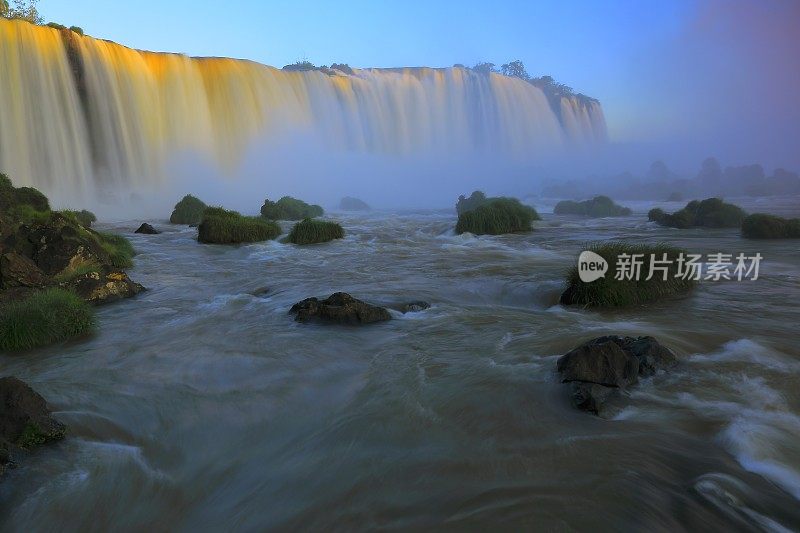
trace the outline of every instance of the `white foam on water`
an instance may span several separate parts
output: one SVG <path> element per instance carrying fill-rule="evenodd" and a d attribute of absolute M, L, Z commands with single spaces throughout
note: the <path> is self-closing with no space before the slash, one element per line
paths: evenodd
<path fill-rule="evenodd" d="M 703 363 L 724 362 L 746 362 L 758 364 L 773 370 L 783 372 L 795 372 L 800 370 L 800 364 L 790 360 L 782 354 L 749 339 L 740 339 L 724 344 L 720 350 L 709 354 L 695 354 L 690 357 L 691 361 Z"/>

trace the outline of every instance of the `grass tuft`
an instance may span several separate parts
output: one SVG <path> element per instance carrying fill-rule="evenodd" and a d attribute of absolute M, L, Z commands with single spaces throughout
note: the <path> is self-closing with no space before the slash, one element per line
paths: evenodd
<path fill-rule="evenodd" d="M 664 226 L 684 229 L 694 227 L 723 228 L 740 227 L 747 214 L 738 206 L 726 203 L 718 198 L 709 198 L 701 201 L 695 200 L 688 203 L 686 207 L 674 213 L 669 214 L 658 208 L 651 210 L 648 215 L 648 219 Z"/>
<path fill-rule="evenodd" d="M 800 238 L 800 218 L 788 219 L 771 215 L 756 213 L 745 218 L 742 224 L 742 236 L 751 239 L 773 239 Z"/>
<path fill-rule="evenodd" d="M 487 202 L 471 210 L 465 211 L 459 215 L 455 231 L 458 235 L 467 232 L 477 235 L 496 235 L 510 233 L 531 231 L 531 222 L 540 219 L 538 213 L 531 207 L 525 205 L 513 198 L 492 198 Z"/>
<path fill-rule="evenodd" d="M 226 210 L 220 207 L 207 208 L 198 229 L 198 239 L 201 243 L 218 244 L 231 244 L 264 241 L 273 239 L 280 235 L 281 230 L 279 225 L 262 217 L 255 217 L 243 216 L 237 212 Z"/>
<path fill-rule="evenodd" d="M 117 234 L 102 232 L 97 232 L 96 234 L 98 241 L 103 249 L 109 256 L 111 265 L 116 268 L 129 268 L 133 266 L 133 258 L 135 255 L 135 251 L 131 243 L 126 237 Z"/>
<path fill-rule="evenodd" d="M 340 239 L 344 237 L 344 230 L 338 223 L 327 221 L 306 219 L 294 225 L 286 240 L 286 241 L 295 244 L 302 245 L 328 242 L 335 239 Z"/>
<path fill-rule="evenodd" d="M 270 220 L 300 220 L 322 216 L 324 212 L 323 208 L 317 205 L 312 205 L 300 200 L 288 196 L 284 196 L 276 202 L 266 199 L 261 209 L 261 216 Z"/>
<path fill-rule="evenodd" d="M 578 215 L 598 218 L 605 217 L 611 217 L 628 216 L 632 214 L 631 209 L 616 204 L 612 199 L 607 196 L 597 196 L 590 200 L 578 202 L 568 200 L 559 202 L 554 209 L 554 213 L 560 215 Z"/>
<path fill-rule="evenodd" d="M 687 292 L 694 286 L 694 281 L 674 277 L 678 270 L 677 258 L 683 250 L 661 244 L 654 245 L 634 244 L 619 242 L 609 242 L 595 245 L 588 248 L 602 257 L 608 262 L 609 268 L 604 277 L 586 284 L 580 279 L 577 266 L 571 268 L 566 277 L 567 290 L 561 296 L 561 304 L 606 308 L 631 306 L 656 301 L 662 298 Z M 621 254 L 644 254 L 640 280 L 615 280 L 617 259 Z M 649 273 L 651 254 L 660 261 L 665 253 L 670 261 L 666 282 L 661 271 L 656 271 L 652 279 L 646 280 Z"/>
<path fill-rule="evenodd" d="M 0 351 L 21 351 L 58 342 L 89 333 L 95 324 L 91 307 L 72 292 L 61 289 L 51 288 L 34 294 L 22 301 L 9 303 L 0 309 Z"/>

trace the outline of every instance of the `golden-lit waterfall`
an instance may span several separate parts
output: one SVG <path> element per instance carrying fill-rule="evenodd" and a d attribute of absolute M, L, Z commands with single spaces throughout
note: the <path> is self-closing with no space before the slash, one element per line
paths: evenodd
<path fill-rule="evenodd" d="M 566 97 L 555 113 L 543 92 L 525 81 L 494 74 L 485 76 L 463 68 L 371 69 L 331 75 L 320 71 L 289 72 L 247 61 L 143 52 L 101 40 L 18 21 L 0 20 L 0 170 L 12 176 L 18 185 L 36 185 L 55 197 L 124 185 L 142 188 L 164 179 L 164 164 L 176 151 L 191 150 L 210 155 L 224 168 L 232 169 L 254 141 L 298 132 L 315 135 L 336 149 L 402 154 L 422 151 L 501 152 L 531 158 L 572 144 L 605 140 L 606 129 L 600 104 L 585 105 Z"/>

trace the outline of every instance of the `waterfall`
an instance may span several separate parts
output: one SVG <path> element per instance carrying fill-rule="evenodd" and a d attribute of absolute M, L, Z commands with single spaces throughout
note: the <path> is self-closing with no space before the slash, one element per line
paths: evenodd
<path fill-rule="evenodd" d="M 336 71 L 284 71 L 249 61 L 220 58 L 191 58 L 184 55 L 138 51 L 114 43 L 24 22 L 4 20 L 0 21 L 0 170 L 12 176 L 17 185 L 37 186 L 55 198 L 72 197 L 105 188 L 144 188 L 164 181 L 164 165 L 176 151 L 193 150 L 208 155 L 223 168 L 233 168 L 254 141 L 300 132 L 314 134 L 335 149 L 401 154 L 420 152 L 481 152 L 531 158 L 582 143 L 602 142 L 607 134 L 600 104 L 585 105 L 565 97 L 556 111 L 543 92 L 525 81 L 496 74 L 484 75 L 462 68 L 354 69 L 352 75 Z"/>

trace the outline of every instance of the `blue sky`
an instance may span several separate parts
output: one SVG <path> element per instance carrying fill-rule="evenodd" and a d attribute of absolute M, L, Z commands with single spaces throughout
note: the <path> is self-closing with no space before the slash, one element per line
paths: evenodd
<path fill-rule="evenodd" d="M 729 151 L 740 154 L 738 147 L 764 141 L 764 135 L 754 133 L 779 120 L 779 130 L 797 137 L 800 112 L 794 95 L 799 91 L 797 50 L 800 46 L 800 3 L 795 0 L 577 0 L 570 2 L 435 0 L 321 2 L 308 0 L 280 1 L 230 0 L 216 3 L 185 0 L 139 0 L 135 2 L 84 0 L 40 0 L 39 8 L 46 20 L 82 26 L 88 34 L 142 49 L 185 53 L 190 55 L 239 57 L 279 66 L 305 58 L 319 65 L 342 61 L 357 67 L 446 66 L 521 59 L 532 75 L 550 74 L 560 81 L 603 101 L 613 139 L 623 142 L 697 139 L 706 143 L 735 128 L 755 132 L 737 139 Z M 786 148 L 773 155 L 778 163 L 790 151 Z"/>

